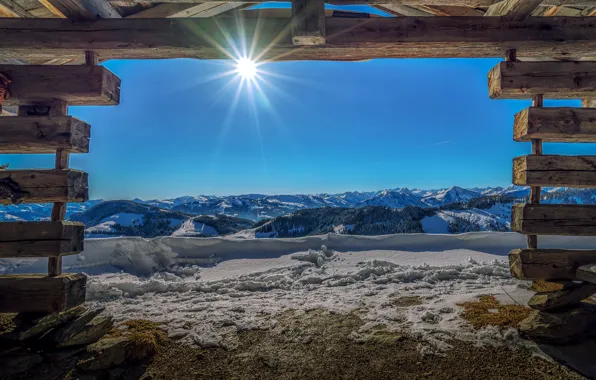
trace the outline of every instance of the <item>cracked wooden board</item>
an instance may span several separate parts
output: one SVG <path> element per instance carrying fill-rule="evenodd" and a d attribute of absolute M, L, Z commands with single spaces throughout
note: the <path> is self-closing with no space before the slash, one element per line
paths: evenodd
<path fill-rule="evenodd" d="M 14 117 L 0 117 L 0 154 L 28 153 L 43 154 L 52 154 L 60 149 L 69 153 L 85 153 L 89 152 L 90 128 L 89 124 L 71 116 L 36 116 Z"/>
<path fill-rule="evenodd" d="M 529 155 L 515 158 L 513 159 L 513 184 L 520 186 L 560 187 L 591 188 L 596 187 L 596 156 L 571 156 L 549 155 Z"/>
<path fill-rule="evenodd" d="M 77 170 L 69 169 L 53 169 L 45 170 L 40 169 L 36 170 L 0 170 L 0 204 L 39 203 L 43 203 L 60 202 L 64 203 L 71 202 L 83 202 L 88 200 L 88 177 L 87 173 Z"/>

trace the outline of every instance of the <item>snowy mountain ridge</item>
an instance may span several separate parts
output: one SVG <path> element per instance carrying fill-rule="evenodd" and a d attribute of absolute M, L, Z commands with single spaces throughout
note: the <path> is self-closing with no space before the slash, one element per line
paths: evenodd
<path fill-rule="evenodd" d="M 498 187 L 468 188 L 455 186 L 445 189 L 418 189 L 398 188 L 367 192 L 351 191 L 335 194 L 311 194 L 275 195 L 253 194 L 222 196 L 199 195 L 195 196 L 186 196 L 170 199 L 154 199 L 150 200 L 134 199 L 133 202 L 175 212 L 194 215 L 212 215 L 223 214 L 256 221 L 289 214 L 299 210 L 324 207 L 335 207 L 356 208 L 370 206 L 380 206 L 392 208 L 401 208 L 409 206 L 425 207 L 440 207 L 448 204 L 465 202 L 485 196 L 506 196 L 516 198 L 522 198 L 528 195 L 529 189 L 524 187 L 510 186 L 506 188 Z M 0 221 L 29 221 L 48 220 L 51 213 L 51 204 L 26 204 L 22 205 L 10 205 L 0 207 Z M 596 203 L 596 189 L 545 188 L 543 192 L 543 200 L 547 203 Z M 67 217 L 73 214 L 82 212 L 104 201 L 92 200 L 84 203 L 72 203 L 67 205 Z"/>

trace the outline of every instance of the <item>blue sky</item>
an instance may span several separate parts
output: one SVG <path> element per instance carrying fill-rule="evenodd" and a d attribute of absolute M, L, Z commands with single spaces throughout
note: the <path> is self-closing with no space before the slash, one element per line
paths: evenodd
<path fill-rule="evenodd" d="M 92 199 L 163 198 L 195 194 L 291 193 L 341 192 L 351 190 L 374 190 L 399 187 L 437 188 L 453 186 L 508 186 L 511 182 L 511 158 L 531 152 L 530 144 L 512 142 L 513 114 L 530 105 L 528 101 L 489 100 L 486 81 L 487 73 L 499 60 L 493 59 L 402 59 L 359 62 L 286 62 L 265 64 L 259 67 L 264 81 L 258 81 L 261 91 L 238 90 L 239 81 L 232 76 L 212 79 L 234 68 L 233 61 L 168 60 L 154 61 L 110 61 L 104 65 L 122 79 L 121 104 L 115 107 L 70 107 L 71 114 L 92 125 L 91 153 L 71 156 L 71 166 L 90 173 L 90 195 Z M 9 162 L 12 169 L 53 167 L 53 157 L 49 155 L 7 155 L 0 157 L 0 162 Z M 545 144 L 545 154 L 590 154 L 591 144 Z M 580 102 L 547 102 L 545 106 L 562 105 L 578 106 Z"/>

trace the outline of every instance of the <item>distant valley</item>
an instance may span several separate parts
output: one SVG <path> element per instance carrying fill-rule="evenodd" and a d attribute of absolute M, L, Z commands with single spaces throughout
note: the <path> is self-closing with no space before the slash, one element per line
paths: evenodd
<path fill-rule="evenodd" d="M 400 188 L 373 192 L 348 192 L 337 194 L 324 194 L 270 195 L 252 194 L 233 196 L 188 196 L 163 200 L 143 200 L 139 199 L 111 201 L 94 200 L 78 204 L 68 204 L 67 219 L 84 222 L 87 237 L 139 236 L 144 237 L 166 236 L 195 237 L 230 236 L 242 238 L 295 237 L 316 234 L 330 233 L 372 235 L 399 233 L 459 233 L 473 231 L 509 231 L 510 211 L 512 203 L 524 202 L 530 189 L 513 186 L 506 188 L 463 188 L 455 186 L 447 189 L 428 190 Z M 52 205 L 46 204 L 0 206 L 0 221 L 23 221 L 48 220 Z M 583 189 L 554 188 L 543 190 L 542 203 L 596 203 L 596 189 Z"/>

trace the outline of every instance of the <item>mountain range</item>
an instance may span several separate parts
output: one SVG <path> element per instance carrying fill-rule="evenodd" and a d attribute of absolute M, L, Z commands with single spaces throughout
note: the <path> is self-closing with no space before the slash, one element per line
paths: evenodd
<path fill-rule="evenodd" d="M 508 230 L 511 205 L 524 199 L 530 193 L 528 188 L 514 186 L 508 187 L 464 188 L 456 186 L 450 188 L 431 190 L 401 188 L 369 192 L 348 192 L 336 194 L 316 194 L 272 195 L 254 194 L 223 196 L 187 196 L 171 199 L 105 201 L 95 200 L 77 204 L 68 204 L 66 218 L 84 222 L 88 236 L 98 237 L 123 235 L 148 237 L 168 235 L 179 236 L 213 236 L 237 234 L 242 237 L 292 236 L 327 231 L 342 233 L 362 233 L 379 231 L 445 233 L 485 230 Z M 51 204 L 0 205 L 0 221 L 48 220 L 51 212 Z M 596 189 L 549 188 L 542 191 L 542 203 L 596 203 Z M 417 223 L 404 223 L 403 213 L 386 213 L 382 208 L 402 210 L 408 207 L 425 210 L 421 213 L 415 212 L 407 217 Z M 385 223 L 383 228 L 372 227 L 360 223 L 365 214 L 364 223 L 374 224 Z M 341 211 L 331 211 L 335 208 L 344 209 L 363 209 L 363 212 Z M 298 226 L 296 220 L 306 221 L 308 225 Z M 309 213 L 299 211 L 312 209 L 323 210 Z M 293 229 L 288 223 L 295 224 L 297 229 Z M 410 218 L 417 214 L 420 218 Z"/>

